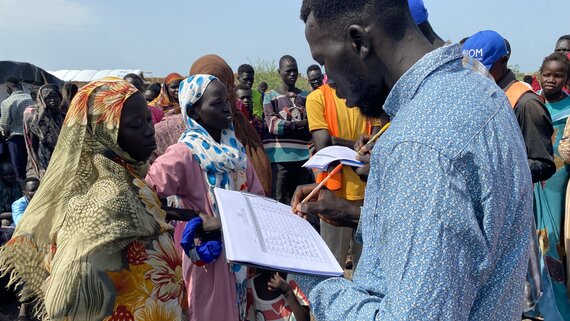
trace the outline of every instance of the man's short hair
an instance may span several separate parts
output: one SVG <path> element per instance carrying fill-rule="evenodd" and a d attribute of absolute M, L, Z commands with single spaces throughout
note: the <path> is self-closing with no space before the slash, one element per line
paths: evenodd
<path fill-rule="evenodd" d="M 152 83 L 149 85 L 147 90 L 151 90 L 153 92 L 158 95 L 161 91 L 161 85 L 162 84 L 154 82 L 156 83 Z"/>
<path fill-rule="evenodd" d="M 338 32 L 344 30 L 351 24 L 367 24 L 376 21 L 381 28 L 394 38 L 400 38 L 405 30 L 407 25 L 412 18 L 409 9 L 407 0 L 331 0 L 327 1 L 317 0 L 303 0 L 300 17 L 306 23 L 311 12 L 319 25 L 332 29 Z"/>
<path fill-rule="evenodd" d="M 532 85 L 533 77 L 532 75 L 526 75 L 523 77 L 523 81 L 527 83 Z"/>
<path fill-rule="evenodd" d="M 281 57 L 279 61 L 279 68 L 281 68 L 284 63 L 287 62 L 294 62 L 296 64 L 297 62 L 295 58 L 293 56 L 289 55 L 285 55 Z"/>
<path fill-rule="evenodd" d="M 244 84 L 240 84 L 242 83 L 238 84 L 235 88 L 236 92 L 239 90 L 251 91 L 252 89 L 248 86 Z"/>
<path fill-rule="evenodd" d="M 27 177 L 27 178 L 23 180 L 21 186 L 22 190 L 25 190 L 26 186 L 28 182 L 37 182 L 39 185 L 40 181 L 38 178 L 34 177 Z"/>
<path fill-rule="evenodd" d="M 137 74 L 133 73 L 130 73 L 126 74 L 123 78 L 123 80 L 126 80 L 128 78 L 138 79 L 142 82 L 144 83 L 144 82 L 141 76 Z"/>
<path fill-rule="evenodd" d="M 307 74 L 308 76 L 309 72 L 314 71 L 321 71 L 322 73 L 321 67 L 319 65 L 313 64 L 314 65 L 310 65 L 307 69 Z"/>
<path fill-rule="evenodd" d="M 255 72 L 254 69 L 251 65 L 247 64 L 243 64 L 238 67 L 238 74 L 247 73 L 253 73 Z"/>
<path fill-rule="evenodd" d="M 557 42 L 564 40 L 570 41 L 570 34 L 566 35 L 564 35 L 559 38 Z"/>

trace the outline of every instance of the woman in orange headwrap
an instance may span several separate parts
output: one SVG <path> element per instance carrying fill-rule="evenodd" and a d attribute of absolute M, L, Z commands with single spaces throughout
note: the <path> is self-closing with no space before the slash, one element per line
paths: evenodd
<path fill-rule="evenodd" d="M 183 78 L 180 74 L 176 73 L 170 73 L 165 79 L 163 85 L 162 83 L 161 91 L 158 97 L 156 98 L 148 104 L 151 107 L 155 107 L 160 109 L 164 112 L 165 116 L 174 115 L 180 114 L 180 107 L 178 101 L 178 89 L 179 85 Z"/>

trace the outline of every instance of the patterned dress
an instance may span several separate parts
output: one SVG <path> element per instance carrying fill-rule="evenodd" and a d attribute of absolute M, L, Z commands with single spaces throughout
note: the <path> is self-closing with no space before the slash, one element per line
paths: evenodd
<path fill-rule="evenodd" d="M 79 91 L 70 107 L 49 166 L 39 188 L 18 225 L 12 239 L 0 249 L 0 273 L 10 275 L 12 283 L 21 284 L 20 295 L 24 301 L 34 297 L 38 316 L 46 320 L 86 321 L 94 320 L 134 321 L 151 320 L 185 320 L 186 303 L 181 261 L 171 236 L 172 227 L 165 222 L 165 213 L 157 196 L 141 178 L 147 163 L 132 159 L 117 143 L 121 112 L 124 102 L 138 90 L 128 83 L 118 78 L 106 78 L 88 84 Z"/>

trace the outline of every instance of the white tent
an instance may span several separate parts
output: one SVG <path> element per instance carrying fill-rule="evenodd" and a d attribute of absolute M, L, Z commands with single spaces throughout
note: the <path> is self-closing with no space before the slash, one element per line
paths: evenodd
<path fill-rule="evenodd" d="M 93 70 L 68 70 L 48 71 L 53 75 L 62 80 L 68 82 L 88 82 L 111 76 L 122 78 L 127 74 L 132 73 L 140 75 L 142 78 L 143 74 L 143 71 L 138 69 L 116 69 L 114 70 L 99 70 L 101 71 Z"/>

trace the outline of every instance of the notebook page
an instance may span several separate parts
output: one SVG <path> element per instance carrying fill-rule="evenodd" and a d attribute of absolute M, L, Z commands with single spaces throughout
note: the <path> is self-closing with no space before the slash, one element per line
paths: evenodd
<path fill-rule="evenodd" d="M 342 275 L 343 271 L 320 236 L 308 222 L 292 213 L 289 206 L 258 196 L 216 189 L 215 193 L 219 203 L 223 228 L 224 240 L 227 249 L 226 254 L 229 261 L 246 263 L 287 271 L 302 273 L 326 275 Z"/>

